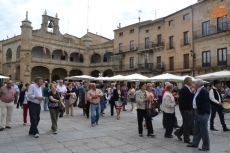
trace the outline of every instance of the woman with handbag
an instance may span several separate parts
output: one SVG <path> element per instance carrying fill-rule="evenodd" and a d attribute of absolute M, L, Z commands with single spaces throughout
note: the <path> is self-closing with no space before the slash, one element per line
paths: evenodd
<path fill-rule="evenodd" d="M 70 81 L 67 85 L 67 91 L 65 99 L 66 103 L 66 114 L 68 117 L 69 113 L 69 111 L 72 117 L 74 116 L 73 113 L 73 104 L 75 103 L 70 103 L 69 99 L 71 95 L 71 93 L 75 93 L 75 91 L 73 87 L 71 82 Z"/>
<path fill-rule="evenodd" d="M 123 102 L 122 103 L 124 96 L 123 98 L 123 93 L 121 89 L 120 84 L 116 84 L 116 89 L 113 90 L 113 100 L 115 101 L 115 105 L 117 116 L 117 120 L 121 119 L 120 118 L 120 113 L 122 108 Z"/>
<path fill-rule="evenodd" d="M 49 98 L 49 102 L 48 104 L 51 120 L 52 124 L 51 129 L 52 129 L 54 134 L 57 134 L 57 124 L 59 112 L 60 111 L 59 104 L 64 98 L 63 95 L 61 98 L 58 92 L 57 93 L 56 89 L 54 85 L 51 85 L 50 88 L 51 90 L 48 94 Z"/>
<path fill-rule="evenodd" d="M 157 98 L 155 96 L 152 91 L 152 84 L 151 83 L 147 83 L 147 91 L 150 97 L 149 104 L 146 106 L 151 110 L 152 114 L 149 114 L 152 118 L 153 117 L 154 117 L 159 114 L 158 113 L 156 110 L 155 111 L 157 104 L 159 107 L 158 101 L 157 103 Z M 144 128 L 145 126 L 147 130 L 147 125 L 145 121 Z M 155 115 L 154 116 L 151 116 L 151 115 Z M 148 116 L 148 115 L 147 113 L 147 118 Z"/>
<path fill-rule="evenodd" d="M 167 83 L 165 90 L 166 88 L 166 92 L 164 94 L 162 102 L 162 109 L 165 114 L 165 117 L 164 115 L 166 122 L 166 128 L 165 137 L 168 138 L 173 138 L 172 134 L 174 123 L 175 114 L 174 116 L 175 110 L 175 104 L 176 106 L 175 100 L 172 94 L 173 89 L 173 85 L 169 83 L 168 85 Z"/>
<path fill-rule="evenodd" d="M 144 117 L 148 128 L 147 129 L 147 136 L 150 137 L 154 137 L 153 132 L 151 117 L 147 117 L 147 107 L 150 100 L 150 98 L 149 94 L 146 90 L 146 84 L 142 82 L 139 85 L 139 89 L 136 93 L 136 98 L 137 110 L 138 126 L 139 136 L 142 137 L 143 137 L 143 129 L 142 122 L 143 124 L 143 119 Z"/>

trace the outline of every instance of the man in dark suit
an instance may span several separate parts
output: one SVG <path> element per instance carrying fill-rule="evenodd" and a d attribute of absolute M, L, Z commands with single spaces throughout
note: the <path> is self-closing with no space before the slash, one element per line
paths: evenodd
<path fill-rule="evenodd" d="M 182 117 L 183 121 L 183 125 L 173 133 L 179 138 L 177 139 L 182 140 L 181 136 L 183 135 L 184 137 L 184 142 L 187 143 L 191 143 L 190 140 L 189 135 L 190 137 L 190 132 L 192 129 L 192 124 L 193 114 L 192 109 L 193 111 L 193 107 L 192 103 L 194 94 L 192 92 L 190 88 L 191 88 L 192 84 L 192 78 L 188 77 L 186 77 L 184 81 L 184 85 L 181 89 L 180 93 L 179 94 L 179 107 Z"/>
<path fill-rule="evenodd" d="M 223 100 L 220 92 L 221 84 L 220 80 L 214 80 L 213 82 L 213 86 L 209 93 L 209 95 L 211 102 L 211 107 L 212 111 L 210 119 L 210 130 L 217 131 L 218 131 L 218 130 L 214 128 L 214 120 L 216 115 L 216 111 L 219 115 L 219 116 L 223 129 L 224 132 L 230 131 L 230 129 L 228 129 L 225 123 L 225 119 L 224 117 L 222 104 Z"/>
<path fill-rule="evenodd" d="M 193 99 L 193 103 L 194 121 L 194 135 L 193 140 L 191 144 L 187 145 L 187 147 L 194 147 L 194 148 L 198 147 L 199 144 L 201 139 L 202 139 L 203 144 L 201 148 L 198 149 L 201 151 L 205 151 L 210 150 L 210 142 L 208 130 L 208 121 L 210 114 L 210 104 L 209 93 L 207 90 L 203 85 L 204 85 L 203 80 L 199 79 L 198 78 L 195 82 L 195 87 L 196 91 Z"/>

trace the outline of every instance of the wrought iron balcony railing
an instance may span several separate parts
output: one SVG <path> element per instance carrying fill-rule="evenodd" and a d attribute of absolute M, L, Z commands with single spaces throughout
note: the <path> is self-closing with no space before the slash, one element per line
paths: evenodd
<path fill-rule="evenodd" d="M 225 23 L 221 23 L 216 25 L 212 25 L 208 27 L 198 30 L 194 32 L 194 39 L 196 39 L 200 38 L 205 37 L 216 34 L 228 31 L 230 30 L 230 26 L 229 22 L 223 22 Z"/>
<path fill-rule="evenodd" d="M 183 47 L 181 46 L 186 46 L 191 44 L 190 39 L 188 36 L 187 38 L 181 39 L 180 46 Z"/>
<path fill-rule="evenodd" d="M 137 67 L 134 63 L 132 64 L 127 64 L 123 65 L 125 64 L 118 65 L 114 65 L 112 66 L 112 70 L 117 72 L 122 71 L 132 71 L 137 69 Z"/>
<path fill-rule="evenodd" d="M 146 71 L 144 72 L 148 71 L 146 72 L 151 72 L 153 69 L 153 63 L 141 63 L 137 64 L 138 66 L 138 71 L 142 72 Z"/>
<path fill-rule="evenodd" d="M 195 68 L 195 69 L 204 68 L 218 67 L 225 66 L 230 66 L 230 54 L 226 55 L 224 55 L 219 57 L 217 56 L 210 57 L 204 58 L 202 58 L 196 59 L 194 64 Z"/>
<path fill-rule="evenodd" d="M 166 47 L 167 50 L 174 49 L 175 49 L 175 43 L 173 42 L 169 43 L 168 44 L 167 42 Z"/>

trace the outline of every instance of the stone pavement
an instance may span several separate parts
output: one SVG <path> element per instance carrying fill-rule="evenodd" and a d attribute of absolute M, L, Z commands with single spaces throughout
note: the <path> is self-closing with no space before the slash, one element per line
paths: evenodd
<path fill-rule="evenodd" d="M 164 138 L 164 133 L 165 131 L 162 127 L 162 113 L 153 119 L 153 125 L 156 136 L 156 138 L 148 138 L 146 135 L 148 131 L 144 130 L 144 137 L 138 137 L 137 126 L 136 111 L 130 112 L 131 111 L 121 112 L 121 119 L 117 120 L 115 116 L 113 117 L 110 116 L 109 104 L 105 112 L 105 117 L 100 118 L 99 125 L 95 127 L 91 127 L 90 123 L 90 119 L 86 119 L 82 114 L 82 110 L 78 108 L 74 108 L 75 117 L 65 116 L 58 121 L 58 134 L 54 135 L 51 130 L 51 122 L 49 112 L 41 111 L 41 120 L 39 125 L 40 137 L 37 139 L 32 136 L 28 135 L 29 125 L 23 126 L 22 123 L 22 109 L 14 109 L 12 129 L 6 130 L 0 132 L 0 153 L 23 153 L 27 152 L 34 153 L 69 153 L 73 152 L 80 153 L 121 153 L 125 152 L 130 153 L 193 153 L 200 152 L 195 148 L 187 148 L 185 143 L 178 141 L 177 138 L 169 139 Z M 230 133 L 224 133 L 220 125 L 218 114 L 215 123 L 219 131 L 216 132 L 210 131 L 211 149 L 209 152 L 214 153 L 230 153 Z M 230 127 L 230 114 L 225 115 L 228 127 Z M 180 124 L 181 122 L 181 117 L 177 106 L 177 117 Z"/>

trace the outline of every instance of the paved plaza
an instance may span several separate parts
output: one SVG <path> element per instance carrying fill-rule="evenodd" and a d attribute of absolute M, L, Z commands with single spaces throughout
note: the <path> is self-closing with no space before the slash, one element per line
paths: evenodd
<path fill-rule="evenodd" d="M 96 127 L 91 127 L 90 123 L 90 119 L 86 119 L 82 114 L 82 110 L 78 108 L 74 108 L 74 117 L 69 116 L 65 116 L 58 121 L 58 134 L 54 135 L 51 130 L 51 122 L 49 112 L 41 111 L 41 120 L 39 125 L 40 137 L 37 139 L 32 136 L 28 135 L 28 132 L 30 125 L 22 126 L 22 109 L 14 109 L 12 129 L 0 132 L 0 153 L 22 153 L 27 152 L 36 153 L 70 153 L 74 152 L 79 153 L 142 153 L 191 153 L 200 152 L 195 148 L 187 148 L 185 143 L 178 141 L 178 138 L 168 139 L 164 138 L 164 133 L 165 131 L 162 127 L 162 113 L 153 119 L 153 125 L 156 136 L 156 138 L 148 138 L 146 135 L 148 131 L 144 130 L 144 137 L 138 137 L 137 126 L 136 111 L 130 112 L 131 111 L 121 112 L 121 119 L 117 120 L 115 116 L 113 117 L 110 116 L 109 104 L 105 112 L 105 117 L 101 117 L 99 123 Z M 210 131 L 211 149 L 209 152 L 214 153 L 230 153 L 230 133 L 224 133 L 221 126 L 217 114 L 216 121 L 216 128 L 220 130 L 216 132 Z M 230 114 L 225 115 L 227 126 L 230 127 Z M 180 124 L 181 122 L 181 117 L 177 107 L 177 117 Z"/>

